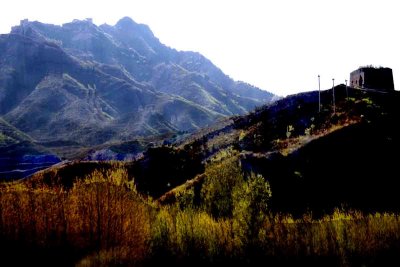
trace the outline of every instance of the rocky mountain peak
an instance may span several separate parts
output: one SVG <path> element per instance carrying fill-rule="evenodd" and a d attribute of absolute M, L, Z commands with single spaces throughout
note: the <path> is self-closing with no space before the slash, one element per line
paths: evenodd
<path fill-rule="evenodd" d="M 122 18 L 116 23 L 115 27 L 116 26 L 119 27 L 127 27 L 139 25 L 131 18 L 126 16 Z"/>

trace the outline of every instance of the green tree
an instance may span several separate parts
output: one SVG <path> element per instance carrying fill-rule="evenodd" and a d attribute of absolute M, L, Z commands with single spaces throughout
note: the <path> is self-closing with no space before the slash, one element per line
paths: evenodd
<path fill-rule="evenodd" d="M 201 191 L 201 200 L 206 210 L 216 218 L 223 217 L 231 217 L 233 208 L 232 193 L 235 187 L 239 184 L 243 182 L 243 175 L 239 165 L 238 158 L 234 156 L 224 160 L 219 163 L 215 163 L 208 167 L 205 172 L 206 178 Z"/>
<path fill-rule="evenodd" d="M 250 177 L 245 181 L 234 189 L 233 194 L 233 217 L 234 221 L 233 226 L 238 239 L 237 241 L 243 245 L 250 244 L 257 240 L 259 232 L 262 228 L 268 209 L 268 202 L 272 194 L 269 183 L 264 179 L 262 175 L 251 173 Z"/>

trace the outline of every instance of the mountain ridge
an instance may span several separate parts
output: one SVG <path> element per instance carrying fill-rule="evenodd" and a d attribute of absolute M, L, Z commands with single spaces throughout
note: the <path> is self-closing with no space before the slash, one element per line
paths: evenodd
<path fill-rule="evenodd" d="M 10 34 L 0 35 L 0 53 L 3 57 L 0 61 L 0 116 L 13 126 L 30 136 L 35 142 L 68 143 L 72 141 L 80 146 L 100 145 L 109 142 L 133 140 L 138 137 L 192 131 L 211 124 L 220 118 L 237 114 L 243 114 L 260 105 L 272 100 L 272 94 L 242 82 L 233 81 L 211 62 L 199 53 L 179 51 L 164 45 L 157 39 L 147 25 L 135 23 L 131 18 L 124 17 L 113 26 L 104 24 L 97 27 L 90 19 L 73 21 L 60 26 L 33 21 L 22 20 L 20 25 L 13 27 Z"/>

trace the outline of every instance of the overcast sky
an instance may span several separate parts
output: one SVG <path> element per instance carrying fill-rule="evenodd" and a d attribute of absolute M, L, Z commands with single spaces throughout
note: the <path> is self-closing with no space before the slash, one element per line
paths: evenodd
<path fill-rule="evenodd" d="M 399 55 L 400 43 L 399 32 L 400 18 L 398 1 L 394 0 L 279 0 L 112 0 L 105 1 L 71 0 L 66 1 L 46 0 L 2 0 L 0 12 L 0 33 L 8 33 L 13 25 L 17 25 L 21 19 L 38 20 L 46 23 L 61 24 L 77 19 L 92 18 L 95 24 L 107 23 L 113 25 L 122 17 L 128 16 L 137 22 L 147 24 L 162 43 L 179 50 L 199 51 L 235 80 L 242 80 L 282 96 L 298 92 L 318 89 L 317 75 L 321 74 L 321 88 L 332 88 L 332 77 L 336 83 L 344 83 L 351 71 L 362 65 L 373 65 L 389 67 L 393 69 L 396 90 L 400 79 L 400 60 Z"/>

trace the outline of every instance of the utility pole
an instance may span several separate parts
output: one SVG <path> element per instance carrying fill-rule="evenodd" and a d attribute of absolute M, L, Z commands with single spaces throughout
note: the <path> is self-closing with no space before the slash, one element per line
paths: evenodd
<path fill-rule="evenodd" d="M 335 80 L 333 77 L 332 82 L 333 80 L 333 85 L 332 89 L 333 93 L 333 107 L 334 115 L 336 110 L 335 107 L 335 93 L 334 80 Z"/>
<path fill-rule="evenodd" d="M 319 93 L 319 103 L 318 101 L 319 105 L 319 112 L 318 110 L 319 114 L 321 110 L 321 99 L 320 84 L 320 75 L 318 75 L 318 79 Z"/>
<path fill-rule="evenodd" d="M 345 80 L 346 92 L 346 99 L 348 102 L 348 93 L 347 80 Z"/>

